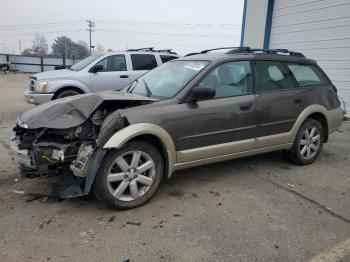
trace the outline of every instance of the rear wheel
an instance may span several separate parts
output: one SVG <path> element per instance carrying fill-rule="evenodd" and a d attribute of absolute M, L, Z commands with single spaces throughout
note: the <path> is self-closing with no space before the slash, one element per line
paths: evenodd
<path fill-rule="evenodd" d="M 94 193 L 100 200 L 110 207 L 121 210 L 134 208 L 143 205 L 153 197 L 160 185 L 164 172 L 163 163 L 163 159 L 160 153 L 153 145 L 139 141 L 132 141 L 120 150 L 111 150 L 104 159 L 102 163 L 94 184 Z"/>
<path fill-rule="evenodd" d="M 64 98 L 65 97 L 77 95 L 82 94 L 75 90 L 65 90 L 60 92 L 55 96 L 55 100 L 56 99 Z"/>
<path fill-rule="evenodd" d="M 292 149 L 287 152 L 288 158 L 293 162 L 297 164 L 304 165 L 312 163 L 317 159 L 322 149 L 324 138 L 324 130 L 322 125 L 317 120 L 311 119 L 307 119 L 303 124 L 299 130 L 297 135 Z"/>

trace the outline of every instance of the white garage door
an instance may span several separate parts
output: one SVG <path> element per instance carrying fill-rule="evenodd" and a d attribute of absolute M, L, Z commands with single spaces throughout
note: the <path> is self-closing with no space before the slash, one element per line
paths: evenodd
<path fill-rule="evenodd" d="M 270 41 L 270 48 L 285 48 L 302 52 L 309 58 L 317 60 L 318 64 L 323 68 L 338 90 L 338 94 L 345 100 L 347 111 L 347 116 L 350 116 L 350 0 L 275 0 L 274 2 Z"/>

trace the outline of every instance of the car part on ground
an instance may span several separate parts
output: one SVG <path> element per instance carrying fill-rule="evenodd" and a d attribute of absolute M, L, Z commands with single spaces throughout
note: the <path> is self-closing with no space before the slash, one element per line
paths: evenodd
<path fill-rule="evenodd" d="M 111 91 L 63 98 L 36 107 L 26 112 L 19 118 L 10 144 L 13 156 L 21 166 L 22 174 L 28 177 L 56 175 L 58 180 L 53 189 L 53 195 L 64 198 L 87 195 L 93 187 L 95 195 L 109 206 L 118 209 L 126 209 L 144 205 L 155 193 L 163 177 L 170 178 L 174 171 L 186 168 L 277 150 L 287 150 L 289 158 L 297 164 L 309 164 L 316 160 L 329 135 L 340 126 L 343 116 L 336 89 L 315 62 L 298 53 L 282 49 L 274 50 L 241 49 L 222 54 L 207 54 L 210 50 L 162 65 L 142 76 L 122 91 Z"/>

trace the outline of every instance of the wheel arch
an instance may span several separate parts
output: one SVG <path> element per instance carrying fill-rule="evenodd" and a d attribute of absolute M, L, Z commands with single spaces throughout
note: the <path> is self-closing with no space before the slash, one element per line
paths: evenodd
<path fill-rule="evenodd" d="M 321 124 L 325 129 L 325 139 L 324 143 L 328 141 L 329 131 L 329 122 L 328 111 L 324 106 L 318 105 L 313 105 L 304 109 L 299 116 L 296 121 L 296 122 L 293 127 L 292 132 L 292 141 L 290 142 L 294 142 L 296 136 L 302 124 L 304 123 L 306 119 L 311 118 L 316 120 L 320 122 Z"/>
<path fill-rule="evenodd" d="M 84 94 L 85 92 L 85 91 L 78 87 L 74 86 L 65 86 L 63 87 L 62 87 L 55 91 L 55 93 L 53 97 L 52 96 L 52 100 L 56 99 L 57 96 L 61 93 L 67 90 L 72 90 L 76 91 L 81 94 Z"/>
<path fill-rule="evenodd" d="M 152 143 L 160 150 L 165 162 L 166 177 L 170 178 L 172 174 L 174 169 L 174 165 L 176 161 L 176 153 L 174 144 L 172 139 L 168 132 L 161 127 L 157 125 L 149 123 L 138 123 L 126 127 L 112 135 L 102 148 L 108 149 L 113 148 L 120 148 L 130 141 L 134 140 L 139 139 L 143 141 L 147 141 Z"/>

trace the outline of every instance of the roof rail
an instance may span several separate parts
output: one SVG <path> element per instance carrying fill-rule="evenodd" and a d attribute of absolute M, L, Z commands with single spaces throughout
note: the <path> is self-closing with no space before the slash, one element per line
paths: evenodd
<path fill-rule="evenodd" d="M 154 51 L 154 47 L 144 47 L 146 48 L 142 48 L 130 49 L 125 50 L 127 51 Z"/>
<path fill-rule="evenodd" d="M 154 52 L 161 52 L 177 55 L 177 53 L 172 51 L 172 49 L 165 49 L 155 50 L 154 47 L 146 47 L 144 48 L 128 49 L 125 51 L 139 51 Z"/>
<path fill-rule="evenodd" d="M 266 54 L 276 54 L 281 53 L 288 54 L 292 56 L 305 57 L 301 52 L 297 52 L 286 49 L 262 49 L 246 47 L 238 47 L 240 48 L 233 49 L 227 52 L 227 54 L 247 53 L 251 53 L 260 52 Z"/>
<path fill-rule="evenodd" d="M 221 47 L 219 48 L 215 48 L 211 49 L 203 50 L 199 52 L 195 52 L 184 55 L 186 56 L 190 56 L 199 54 L 203 54 L 207 53 L 211 51 L 219 50 L 228 49 L 235 49 L 239 47 Z"/>

